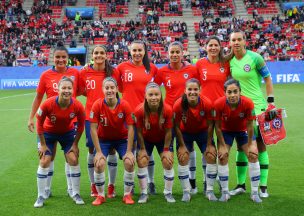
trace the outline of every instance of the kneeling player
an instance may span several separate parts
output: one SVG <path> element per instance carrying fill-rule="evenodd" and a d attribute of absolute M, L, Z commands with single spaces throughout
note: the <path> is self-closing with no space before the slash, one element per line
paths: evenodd
<path fill-rule="evenodd" d="M 98 194 L 98 196 L 92 204 L 96 206 L 100 205 L 105 202 L 105 194 L 104 190 L 105 178 L 105 167 L 107 163 L 106 159 L 110 150 L 115 149 L 123 160 L 125 169 L 124 174 L 124 193 L 123 202 L 126 204 L 134 204 L 131 193 L 134 183 L 134 168 L 135 160 L 132 151 L 134 132 L 133 122 L 130 105 L 126 101 L 118 99 L 118 89 L 116 80 L 110 77 L 106 77 L 103 82 L 103 91 L 105 98 L 101 98 L 96 101 L 93 106 L 90 114 L 91 130 L 91 135 L 96 152 L 94 159 L 94 179 Z"/>
<path fill-rule="evenodd" d="M 172 189 L 174 177 L 173 160 L 173 148 L 171 140 L 172 136 L 172 110 L 169 106 L 164 104 L 160 88 L 156 83 L 151 82 L 146 86 L 145 99 L 144 103 L 139 105 L 136 109 L 135 113 L 136 119 L 136 124 L 138 139 L 138 146 L 137 161 L 139 169 L 138 170 L 138 176 L 140 185 L 141 193 L 138 203 L 146 203 L 148 198 L 147 191 L 147 169 L 149 158 L 152 154 L 154 146 L 156 147 L 159 154 L 160 154 L 164 172 L 165 185 L 164 194 L 167 202 L 171 203 L 176 202 L 172 195 Z"/>
<path fill-rule="evenodd" d="M 79 194 L 80 178 L 80 168 L 78 162 L 79 149 L 78 148 L 78 143 L 84 129 L 85 113 L 84 108 L 80 102 L 72 98 L 73 90 L 73 82 L 70 78 L 64 77 L 58 82 L 58 96 L 55 96 L 48 99 L 41 105 L 36 114 L 37 120 L 37 131 L 40 141 L 39 153 L 40 161 L 37 173 L 38 197 L 33 207 L 42 207 L 45 199 L 44 195 L 47 181 L 47 177 L 51 160 L 55 145 L 57 141 L 61 144 L 63 150 L 67 161 L 70 166 L 70 171 L 72 186 L 72 197 L 76 204 L 84 204 L 84 203 Z M 76 117 L 78 121 L 77 133 L 75 130 L 73 122 Z"/>
<path fill-rule="evenodd" d="M 262 202 L 258 194 L 258 190 L 260 179 L 260 166 L 258 160 L 258 152 L 256 144 L 251 141 L 255 140 L 253 126 L 253 121 L 255 120 L 254 105 L 252 101 L 248 98 L 240 95 L 241 91 L 239 82 L 231 78 L 230 80 L 226 81 L 224 87 L 226 96 L 220 98 L 214 103 L 215 113 L 215 121 L 216 133 L 220 143 L 225 143 L 229 153 L 229 151 L 235 138 L 238 145 L 245 153 L 249 161 L 249 171 L 251 183 L 251 198 L 254 202 L 258 203 Z M 228 166 L 228 155 L 224 150 L 219 153 L 219 166 L 218 173 L 222 187 L 222 199 L 224 201 L 229 199 L 228 190 L 228 177 L 229 173 Z"/>

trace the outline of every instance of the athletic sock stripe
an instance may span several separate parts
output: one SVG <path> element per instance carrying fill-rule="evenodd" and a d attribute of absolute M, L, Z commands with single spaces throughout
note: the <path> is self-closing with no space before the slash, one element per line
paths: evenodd
<path fill-rule="evenodd" d="M 140 179 L 143 179 L 147 176 L 145 175 L 138 175 L 136 176 Z"/>
<path fill-rule="evenodd" d="M 237 160 L 236 165 L 237 166 L 247 166 L 248 164 L 248 162 L 238 162 Z"/>
<path fill-rule="evenodd" d="M 88 164 L 88 168 L 94 168 L 94 164 Z"/>
<path fill-rule="evenodd" d="M 256 181 L 260 180 L 260 176 L 253 176 L 252 178 L 251 176 L 251 181 Z"/>
<path fill-rule="evenodd" d="M 127 186 L 133 186 L 134 184 L 134 182 L 126 182 L 125 180 L 124 184 Z"/>
<path fill-rule="evenodd" d="M 148 167 L 149 166 L 154 166 L 155 164 L 155 162 L 153 161 L 149 161 Z"/>
<path fill-rule="evenodd" d="M 49 176 L 47 175 L 37 173 L 37 177 L 40 178 L 47 178 Z"/>
<path fill-rule="evenodd" d="M 189 177 L 189 175 L 186 175 L 182 176 L 178 176 L 179 179 L 183 180 L 184 179 L 188 179 Z"/>
<path fill-rule="evenodd" d="M 164 176 L 164 179 L 169 181 L 173 181 L 174 179 L 174 177 L 170 177 Z"/>
<path fill-rule="evenodd" d="M 207 174 L 207 177 L 213 179 L 215 179 L 217 176 L 217 174 Z"/>
<path fill-rule="evenodd" d="M 67 177 L 71 177 L 71 174 L 66 174 Z"/>
<path fill-rule="evenodd" d="M 110 162 L 107 163 L 109 167 L 110 166 L 116 167 L 117 165 L 117 163 Z"/>
<path fill-rule="evenodd" d="M 260 169 L 268 169 L 269 167 L 269 165 L 267 164 L 260 164 Z"/>
<path fill-rule="evenodd" d="M 98 186 L 102 186 L 106 183 L 104 182 L 95 182 L 95 185 Z"/>
<path fill-rule="evenodd" d="M 54 174 L 53 170 L 52 172 L 48 172 L 48 176 L 53 176 L 53 172 Z"/>
<path fill-rule="evenodd" d="M 192 171 L 196 171 L 196 167 L 189 167 L 189 170 Z"/>
<path fill-rule="evenodd" d="M 206 165 L 202 165 L 202 168 L 205 169 L 206 169 Z"/>
<path fill-rule="evenodd" d="M 219 176 L 219 180 L 222 181 L 228 181 L 228 176 Z"/>
<path fill-rule="evenodd" d="M 81 175 L 81 173 L 74 173 L 69 175 L 71 176 L 69 177 L 80 177 Z"/>

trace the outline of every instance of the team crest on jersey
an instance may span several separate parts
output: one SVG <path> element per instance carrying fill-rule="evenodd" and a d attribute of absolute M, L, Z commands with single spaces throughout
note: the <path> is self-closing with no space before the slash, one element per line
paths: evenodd
<path fill-rule="evenodd" d="M 50 118 L 50 120 L 54 125 L 56 121 L 56 117 L 53 113 Z"/>
<path fill-rule="evenodd" d="M 91 111 L 90 113 L 90 117 L 92 120 L 94 116 L 94 112 Z"/>
<path fill-rule="evenodd" d="M 186 78 L 187 80 L 189 76 L 186 72 L 184 75 L 185 80 Z"/>
<path fill-rule="evenodd" d="M 279 129 L 282 127 L 282 123 L 281 119 L 277 118 L 276 117 L 273 121 L 273 123 L 272 123 L 274 128 Z"/>
<path fill-rule="evenodd" d="M 39 108 L 37 112 L 38 115 L 41 116 L 43 112 L 40 108 Z"/>
<path fill-rule="evenodd" d="M 73 113 L 70 113 L 70 117 L 72 120 L 75 116 L 75 113 L 71 112 Z"/>
<path fill-rule="evenodd" d="M 200 116 L 204 116 L 205 114 L 205 112 L 204 111 L 200 111 Z"/>
<path fill-rule="evenodd" d="M 220 69 L 221 74 L 222 73 L 226 72 L 225 71 L 225 70 L 222 66 Z"/>
<path fill-rule="evenodd" d="M 123 116 L 123 113 L 119 113 L 118 116 L 118 118 L 123 118 L 124 114 Z"/>
<path fill-rule="evenodd" d="M 250 65 L 249 64 L 245 64 L 244 69 L 245 72 L 249 72 L 251 69 Z"/>
<path fill-rule="evenodd" d="M 240 112 L 242 113 L 239 113 L 239 117 L 242 118 L 244 117 L 244 113 Z"/>

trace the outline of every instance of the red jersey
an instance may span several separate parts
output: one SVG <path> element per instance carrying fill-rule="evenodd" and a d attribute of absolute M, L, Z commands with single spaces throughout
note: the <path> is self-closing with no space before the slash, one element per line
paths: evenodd
<path fill-rule="evenodd" d="M 175 124 L 179 125 L 181 132 L 184 132 L 193 134 L 198 133 L 202 131 L 206 131 L 208 129 L 207 120 L 211 120 L 213 119 L 212 114 L 212 102 L 206 97 L 203 96 L 199 98 L 198 104 L 194 107 L 189 107 L 186 113 L 185 114 L 182 108 L 182 98 L 179 98 L 175 103 L 173 108 L 175 119 L 174 117 Z"/>
<path fill-rule="evenodd" d="M 56 71 L 53 66 L 53 68 L 49 69 L 42 73 L 38 86 L 36 90 L 37 93 L 43 95 L 44 95 L 45 92 L 47 96 L 47 98 L 58 95 L 58 83 L 64 76 L 69 77 L 74 81 L 73 92 L 73 97 L 76 97 L 77 93 L 77 85 L 79 73 L 77 69 L 69 67 L 64 73 L 60 73 Z"/>
<path fill-rule="evenodd" d="M 85 94 L 87 98 L 86 103 L 85 109 L 86 113 L 86 120 L 89 120 L 89 117 L 91 109 L 94 103 L 97 99 L 104 98 L 104 95 L 102 89 L 103 80 L 106 78 L 106 72 L 104 71 L 97 71 L 92 68 L 93 67 L 89 67 L 86 69 L 82 69 L 79 74 L 79 82 L 78 86 L 80 95 L 81 94 Z M 112 77 L 116 79 L 117 81 L 117 77 L 115 77 L 115 73 L 117 76 L 117 71 L 116 73 L 114 68 Z"/>
<path fill-rule="evenodd" d="M 163 83 L 166 90 L 166 92 L 165 103 L 166 103 L 172 107 L 173 107 L 174 103 L 177 99 L 183 95 L 186 81 L 192 78 L 194 78 L 198 79 L 198 76 L 196 67 L 191 65 L 185 65 L 179 70 L 175 70 L 170 67 L 170 63 L 160 69 L 158 71 L 154 81 L 160 85 Z"/>
<path fill-rule="evenodd" d="M 128 132 L 127 125 L 133 125 L 134 123 L 130 106 L 128 102 L 124 100 L 119 99 L 117 105 L 113 110 L 109 108 L 105 100 L 101 98 L 94 102 L 90 116 L 90 122 L 94 123 L 98 123 L 98 136 L 101 140 L 106 141 L 111 141 L 124 139 L 128 139 Z"/>
<path fill-rule="evenodd" d="M 216 101 L 214 105 L 215 111 L 215 120 L 222 120 L 222 122 L 221 126 L 223 131 L 232 131 L 234 132 L 245 131 L 247 130 L 247 126 L 246 124 L 248 120 L 254 120 L 256 119 L 254 109 L 254 105 L 251 99 L 248 98 L 244 96 L 241 96 L 240 99 L 239 103 L 236 109 L 232 110 L 226 99 L 226 97 L 225 96 L 220 98 Z"/>
<path fill-rule="evenodd" d="M 207 58 L 204 58 L 199 60 L 196 64 L 199 76 L 199 79 L 201 83 L 201 95 L 203 95 L 207 97 L 212 101 L 214 101 L 219 98 L 223 96 L 224 96 L 224 84 L 227 79 L 230 75 L 230 67 L 228 62 L 222 65 L 223 64 L 219 63 L 211 64 Z"/>
<path fill-rule="evenodd" d="M 135 113 L 136 119 L 136 127 L 141 128 L 143 133 L 143 138 L 149 142 L 154 143 L 158 143 L 164 141 L 165 137 L 165 129 L 169 129 L 173 127 L 172 118 L 173 114 L 172 109 L 169 105 L 164 104 L 163 115 L 163 119 L 161 120 L 161 124 L 159 124 L 159 114 L 155 113 L 150 114 L 147 125 L 145 124 L 144 107 L 142 102 L 136 109 L 134 115 Z"/>
<path fill-rule="evenodd" d="M 43 132 L 47 132 L 55 134 L 63 134 L 70 131 L 74 128 L 74 124 L 76 117 L 78 122 L 77 131 L 81 132 L 84 130 L 85 112 L 83 105 L 76 99 L 72 98 L 69 106 L 65 109 L 61 108 L 58 103 L 58 95 L 50 98 L 43 102 L 43 103 L 38 110 L 36 115 L 37 119 L 37 133 L 42 134 Z"/>
<path fill-rule="evenodd" d="M 154 64 L 150 64 L 151 68 L 149 73 L 146 72 L 144 65 L 138 66 L 134 65 L 132 62 L 128 61 L 129 62 L 124 62 L 118 65 L 117 69 L 118 73 L 118 75 L 121 79 L 119 81 L 119 86 L 122 93 L 123 97 L 124 100 L 128 101 L 128 102 L 133 110 L 139 105 L 139 104 L 144 102 L 145 89 L 147 84 L 151 81 L 152 81 L 157 72 L 157 68 Z"/>

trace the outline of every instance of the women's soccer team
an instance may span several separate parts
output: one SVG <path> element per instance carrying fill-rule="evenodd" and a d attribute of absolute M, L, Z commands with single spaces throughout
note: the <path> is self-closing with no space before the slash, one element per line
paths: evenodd
<path fill-rule="evenodd" d="M 67 67 L 68 53 L 66 47 L 57 47 L 54 52 L 54 66 L 41 75 L 28 121 L 28 129 L 34 133 L 34 115 L 37 119 L 36 128 L 37 132 L 39 163 L 37 174 L 38 197 L 33 207 L 42 207 L 51 194 L 51 187 L 57 143 L 61 145 L 66 160 L 65 169 L 67 181 L 67 193 L 77 205 L 84 204 L 80 191 L 79 141 L 84 130 L 88 149 L 87 161 L 88 171 L 91 187 L 92 205 L 97 206 L 106 202 L 106 198 L 114 198 L 116 194 L 115 188 L 118 156 L 123 162 L 124 168 L 123 180 L 124 184 L 123 203 L 133 204 L 135 170 L 136 170 L 139 184 L 139 194 L 138 203 L 146 203 L 151 195 L 155 195 L 154 166 L 153 150 L 155 146 L 163 164 L 164 188 L 163 193 L 166 201 L 170 203 L 177 202 L 173 196 L 174 168 L 174 148 L 177 154 L 178 176 L 183 192 L 181 201 L 190 202 L 192 196 L 197 193 L 196 178 L 196 156 L 194 141 L 202 154 L 204 194 L 209 201 L 227 202 L 231 196 L 246 192 L 245 182 L 248 163 L 251 188 L 250 199 L 259 204 L 262 199 L 268 197 L 267 184 L 269 161 L 267 151 L 255 122 L 256 115 L 266 110 L 273 119 L 275 111 L 273 89 L 270 73 L 261 56 L 245 48 L 246 40 L 244 33 L 240 31 L 234 31 L 230 36 L 231 55 L 224 57 L 220 41 L 216 36 L 209 37 L 206 42 L 207 57 L 199 60 L 195 66 L 183 61 L 183 44 L 176 41 L 171 43 L 168 48 L 169 63 L 159 69 L 149 61 L 146 44 L 142 41 L 133 41 L 130 46 L 131 59 L 114 68 L 109 64 L 106 47 L 98 44 L 92 51 L 93 64 L 87 65 L 79 71 L 76 69 Z M 235 139 L 237 144 L 237 187 L 230 192 L 228 187 L 229 175 L 229 151 Z M 216 197 L 213 188 L 218 179 L 222 196 Z M 266 84 L 267 101 L 263 96 L 260 84 L 263 78 Z M 86 108 L 75 98 L 80 95 L 86 96 Z M 108 170 L 108 181 L 107 190 L 105 189 L 106 175 L 106 166 Z M 165 87 L 165 96 L 164 100 L 160 85 Z M 44 94 L 48 97 L 42 102 Z"/>

